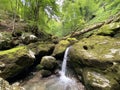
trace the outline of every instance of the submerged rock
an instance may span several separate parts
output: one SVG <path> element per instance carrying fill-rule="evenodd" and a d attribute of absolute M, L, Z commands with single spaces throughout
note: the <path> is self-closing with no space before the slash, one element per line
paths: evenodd
<path fill-rule="evenodd" d="M 118 84 L 120 80 L 120 39 L 108 37 L 109 36 L 95 36 L 95 35 L 88 38 L 85 38 L 81 40 L 77 43 L 72 46 L 69 53 L 70 59 L 70 61 L 78 75 L 78 76 L 82 76 L 82 79 L 85 84 L 89 89 L 87 90 L 93 90 L 93 89 L 98 90 L 116 90 L 118 89 L 120 85 L 118 85 Z M 102 87 L 101 85 L 105 83 L 106 81 L 102 80 L 105 79 L 109 81 L 110 82 L 109 85 L 111 86 Z M 97 78 L 97 75 L 100 75 L 100 78 Z M 93 81 L 96 80 L 100 81 L 101 82 Z M 97 85 L 93 85 L 94 82 Z M 90 69 L 85 69 L 85 68 L 89 68 Z M 92 69 L 92 72 L 89 70 Z M 117 86 L 116 87 L 116 88 L 113 87 Z M 105 88 L 107 87 L 108 89 Z M 92 89 L 91 88 L 92 86 Z"/>
<path fill-rule="evenodd" d="M 0 70 L 1 70 L 0 75 L 1 77 L 5 79 L 13 77 L 20 73 L 21 71 L 29 67 L 33 64 L 34 60 L 34 58 L 29 54 L 28 49 L 24 46 L 21 46 L 11 49 L 3 51 L 0 51 L 0 62 L 2 63 L 0 67 L 1 67 Z"/>

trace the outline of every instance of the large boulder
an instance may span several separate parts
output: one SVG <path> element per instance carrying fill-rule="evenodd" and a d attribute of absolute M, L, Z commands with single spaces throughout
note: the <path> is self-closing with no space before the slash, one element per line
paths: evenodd
<path fill-rule="evenodd" d="M 40 63 L 43 67 L 45 69 L 50 70 L 54 70 L 56 68 L 57 64 L 57 62 L 55 58 L 51 56 L 45 56 L 43 57 L 42 58 L 42 59 Z"/>
<path fill-rule="evenodd" d="M 35 42 L 37 43 L 32 43 L 27 46 L 33 53 L 34 51 L 35 56 L 39 56 L 37 57 L 41 59 L 43 56 L 52 54 L 53 50 L 54 50 L 54 46 L 56 46 L 52 43 L 48 42 Z"/>
<path fill-rule="evenodd" d="M 88 68 L 84 68 L 86 69 L 83 69 L 83 76 L 85 83 L 84 81 L 87 90 L 118 90 L 120 87 L 119 83 L 113 78 L 112 79 L 109 75 L 99 74 L 101 73 L 94 71 L 96 70 L 92 70 Z"/>
<path fill-rule="evenodd" d="M 2 78 L 0 78 L 0 90 L 26 90 L 24 88 L 19 86 L 17 83 L 12 85 L 11 85 L 6 81 Z"/>
<path fill-rule="evenodd" d="M 116 38 L 112 38 L 107 36 L 98 36 L 94 35 L 88 38 L 85 38 L 81 40 L 77 43 L 72 46 L 69 53 L 70 59 L 70 61 L 75 70 L 78 75 L 78 76 L 82 76 L 82 79 L 85 84 L 89 89 L 88 90 L 118 90 L 118 89 L 120 85 L 118 87 L 118 84 L 120 80 L 120 39 Z M 109 82 L 109 86 L 107 86 L 107 85 L 103 87 L 102 84 L 103 84 L 107 81 L 103 81 L 106 80 Z M 115 86 L 116 86 L 116 88 L 112 88 Z M 85 68 L 89 68 L 90 69 L 85 69 Z M 105 88 L 110 87 L 107 89 Z M 97 74 L 98 76 L 98 77 L 96 76 Z M 91 71 L 92 68 L 92 73 Z M 90 78 L 91 77 L 93 78 Z M 94 83 L 96 84 L 93 84 Z M 92 89 L 91 88 L 92 86 Z"/>
<path fill-rule="evenodd" d="M 26 69 L 32 65 L 33 65 L 34 61 L 35 58 L 31 54 L 25 46 L 21 46 L 11 49 L 3 51 L 0 51 L 0 76 L 5 79 L 14 77 L 15 76 L 19 74 L 22 70 Z"/>

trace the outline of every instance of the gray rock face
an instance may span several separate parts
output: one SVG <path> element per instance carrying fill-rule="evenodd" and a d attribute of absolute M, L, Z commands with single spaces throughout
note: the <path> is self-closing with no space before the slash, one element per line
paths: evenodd
<path fill-rule="evenodd" d="M 88 90 L 118 90 L 120 87 L 119 83 L 120 79 L 120 39 L 117 38 L 117 39 L 106 36 L 95 36 L 95 35 L 88 38 L 85 38 L 79 41 L 78 43 L 74 44 L 70 50 L 69 54 L 71 63 L 73 66 L 78 75 L 78 76 L 82 76 L 82 79 L 86 86 Z"/>

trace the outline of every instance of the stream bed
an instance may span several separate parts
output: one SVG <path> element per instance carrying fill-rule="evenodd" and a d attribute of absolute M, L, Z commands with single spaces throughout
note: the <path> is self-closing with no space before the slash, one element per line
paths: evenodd
<path fill-rule="evenodd" d="M 81 83 L 75 78 L 70 79 L 65 77 L 62 78 L 64 78 L 62 81 L 60 76 L 52 75 L 49 77 L 43 78 L 40 76 L 40 72 L 34 72 L 34 75 L 27 78 L 26 80 L 22 81 L 20 85 L 24 88 L 26 89 L 24 90 L 85 90 L 84 86 L 81 84 L 83 83 Z M 65 80 L 67 81 L 64 81 Z"/>

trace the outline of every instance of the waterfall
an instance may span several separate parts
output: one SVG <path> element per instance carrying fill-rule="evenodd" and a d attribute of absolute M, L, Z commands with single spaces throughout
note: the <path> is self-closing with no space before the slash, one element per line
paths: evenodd
<path fill-rule="evenodd" d="M 68 58 L 68 54 L 70 47 L 68 47 L 65 52 L 62 65 L 61 73 L 64 75 L 65 75 L 66 71 L 67 60 Z"/>
<path fill-rule="evenodd" d="M 69 77 L 65 75 L 67 70 L 66 68 L 67 66 L 66 67 L 67 63 L 68 57 L 70 47 L 68 47 L 65 52 L 63 60 L 62 67 L 60 73 L 60 77 L 56 76 L 58 77 L 54 76 L 50 78 L 46 78 L 48 79 L 40 81 L 34 83 L 32 82 L 30 83 L 29 81 L 29 84 L 24 86 L 26 89 L 27 90 L 85 90 L 83 85 L 79 82 L 79 83 L 75 81 L 77 80 L 73 77 L 70 77 L 70 74 Z M 37 80 L 39 80 L 38 78 Z"/>
<path fill-rule="evenodd" d="M 68 58 L 68 55 L 70 47 L 68 47 L 65 52 L 62 64 L 62 67 L 60 73 L 61 77 L 60 75 L 60 80 L 65 83 L 71 82 L 72 80 L 68 77 L 65 75 L 66 71 L 66 67 Z"/>

